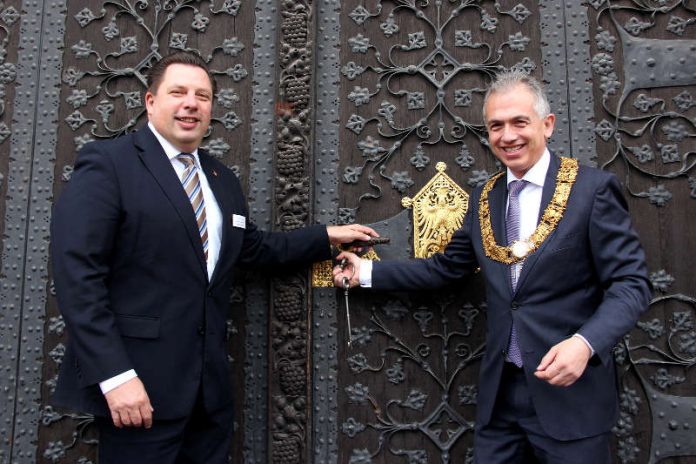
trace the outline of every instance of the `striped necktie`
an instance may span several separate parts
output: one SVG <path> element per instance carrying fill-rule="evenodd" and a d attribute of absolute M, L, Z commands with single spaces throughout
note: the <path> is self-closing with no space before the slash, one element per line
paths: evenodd
<path fill-rule="evenodd" d="M 508 209 L 506 217 L 506 229 L 508 241 L 508 245 L 511 245 L 514 241 L 519 239 L 520 215 L 519 195 L 526 185 L 528 181 L 516 180 L 509 183 L 509 192 Z M 522 367 L 523 362 L 518 341 L 517 329 L 513 318 L 513 322 L 510 335 L 507 354 L 508 360 L 518 367 Z M 512 289 L 515 290 L 517 285 L 518 275 L 521 269 L 521 264 L 512 264 L 509 269 L 511 281 Z"/>
<path fill-rule="evenodd" d="M 208 255 L 208 239 L 207 224 L 203 194 L 198 174 L 198 169 L 193 155 L 186 153 L 177 154 L 177 158 L 185 167 L 181 181 L 185 191 L 193 208 L 195 215 L 199 232 L 201 239 L 204 253 L 207 261 Z"/>

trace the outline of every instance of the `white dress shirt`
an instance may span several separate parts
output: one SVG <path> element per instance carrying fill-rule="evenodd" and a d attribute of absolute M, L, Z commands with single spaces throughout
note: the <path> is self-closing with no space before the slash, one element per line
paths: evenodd
<path fill-rule="evenodd" d="M 507 185 L 516 180 L 523 180 L 527 182 L 526 186 L 519 192 L 520 219 L 519 226 L 519 240 L 527 240 L 533 233 L 537 226 L 545 178 L 550 162 L 550 154 L 548 150 L 545 150 L 541 157 L 525 174 L 521 179 L 516 178 L 509 168 L 507 170 Z M 518 280 L 523 266 L 523 261 L 513 265 L 513 269 L 515 273 L 516 280 Z M 509 205 L 509 199 L 506 208 L 506 212 Z"/>
<path fill-rule="evenodd" d="M 198 169 L 198 175 L 204 199 L 208 236 L 207 274 L 210 281 L 218 260 L 221 246 L 222 226 L 222 214 L 218 203 L 211 189 L 205 174 L 201 166 L 197 150 L 190 154 L 193 155 L 195 164 Z M 159 142 L 172 165 L 179 179 L 182 178 L 185 167 L 183 163 L 176 158 L 181 152 L 169 142 L 148 122 L 148 126 Z M 136 377 L 138 373 L 131 369 L 99 383 L 103 394 Z"/>

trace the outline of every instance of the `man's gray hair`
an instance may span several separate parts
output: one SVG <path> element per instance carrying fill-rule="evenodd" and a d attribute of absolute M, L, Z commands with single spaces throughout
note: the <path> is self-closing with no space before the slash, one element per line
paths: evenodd
<path fill-rule="evenodd" d="M 518 85 L 525 85 L 535 97 L 534 109 L 538 116 L 543 119 L 551 113 L 550 106 L 543 86 L 537 79 L 522 71 L 513 70 L 502 72 L 498 74 L 490 85 L 485 95 L 483 103 L 483 114 L 484 122 L 486 119 L 485 109 L 488 100 L 491 95 L 498 92 L 509 90 Z"/>

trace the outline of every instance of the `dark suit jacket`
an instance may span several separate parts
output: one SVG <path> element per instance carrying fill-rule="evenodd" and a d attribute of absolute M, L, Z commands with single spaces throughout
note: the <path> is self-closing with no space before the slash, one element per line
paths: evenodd
<path fill-rule="evenodd" d="M 52 254 L 55 284 L 59 306 L 68 330 L 69 346 L 62 364 L 54 400 L 58 404 L 98 415 L 108 415 L 108 409 L 97 383 L 134 368 L 145 386 L 158 419 L 185 417 L 192 409 L 198 391 L 201 386 L 205 407 L 210 410 L 230 406 L 232 397 L 226 349 L 226 320 L 235 265 L 261 266 L 276 263 L 308 262 L 330 258 L 330 247 L 325 227 L 317 226 L 289 233 L 263 233 L 249 221 L 245 198 L 237 178 L 231 171 L 199 149 L 201 165 L 222 212 L 223 222 L 219 260 L 210 282 L 192 207 L 171 164 L 153 133 L 145 128 L 137 132 L 111 140 L 86 145 L 78 157 L 72 179 L 56 204 L 52 224 Z M 233 226 L 233 213 L 247 218 L 246 229 Z"/>
<path fill-rule="evenodd" d="M 618 411 L 612 348 L 619 339 L 634 326 L 640 314 L 648 307 L 650 296 L 644 253 L 633 229 L 619 182 L 612 174 L 581 166 L 564 215 L 557 228 L 535 253 L 531 254 L 524 263 L 516 290 L 512 290 L 508 266 L 487 258 L 482 247 L 478 210 L 481 187 L 474 192 L 463 227 L 455 233 L 445 251 L 428 259 L 403 262 L 374 262 L 372 288 L 394 290 L 436 288 L 463 278 L 479 265 L 486 281 L 487 308 L 487 345 L 480 371 L 477 417 L 478 426 L 489 423 L 499 385 L 512 321 L 516 324 L 526 377 L 540 423 L 549 435 L 560 440 L 569 440 L 596 435 L 608 431 L 615 423 Z M 570 387 L 556 387 L 538 379 L 532 374 L 549 348 L 575 333 L 583 335 L 596 351 L 582 376 Z M 505 236 L 506 181 L 501 177 L 489 194 L 493 231 L 498 244 L 508 243 Z M 540 215 L 552 197 L 560 160 L 552 155 L 543 191 Z"/>

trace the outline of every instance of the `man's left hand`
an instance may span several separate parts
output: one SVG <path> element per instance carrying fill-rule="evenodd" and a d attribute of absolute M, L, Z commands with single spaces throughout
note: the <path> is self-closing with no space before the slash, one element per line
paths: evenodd
<path fill-rule="evenodd" d="M 331 244 L 335 246 L 339 244 L 348 243 L 355 241 L 366 241 L 373 237 L 378 237 L 378 233 L 371 228 L 360 224 L 349 224 L 351 225 L 335 226 L 327 226 L 327 231 Z"/>
<path fill-rule="evenodd" d="M 542 359 L 535 372 L 535 376 L 540 379 L 546 381 L 552 385 L 565 387 L 573 384 L 583 373 L 592 354 L 590 349 L 584 341 L 578 337 L 571 337 L 553 346 Z"/>

